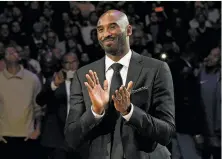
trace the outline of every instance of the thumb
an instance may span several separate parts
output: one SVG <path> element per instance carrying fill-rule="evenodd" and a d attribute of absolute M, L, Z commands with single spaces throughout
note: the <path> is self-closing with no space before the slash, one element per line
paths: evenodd
<path fill-rule="evenodd" d="M 108 90 L 108 81 L 106 79 L 104 82 L 104 91 L 107 92 Z"/>
<path fill-rule="evenodd" d="M 30 138 L 30 134 L 23 140 L 26 141 Z"/>
<path fill-rule="evenodd" d="M 131 80 L 128 84 L 127 89 L 128 92 L 131 92 L 133 86 L 133 82 Z"/>
<path fill-rule="evenodd" d="M 6 141 L 2 136 L 1 139 L 4 143 L 7 143 L 7 139 Z"/>

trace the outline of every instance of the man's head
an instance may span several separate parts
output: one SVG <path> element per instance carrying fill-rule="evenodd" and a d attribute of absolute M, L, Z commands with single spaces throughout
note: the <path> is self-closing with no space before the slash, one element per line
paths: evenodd
<path fill-rule="evenodd" d="M 218 66 L 220 63 L 221 56 L 221 52 L 220 48 L 216 47 L 218 48 L 213 48 L 210 53 L 205 59 L 204 61 L 206 66 L 206 67 L 210 68 Z"/>
<path fill-rule="evenodd" d="M 40 60 L 40 65 L 42 69 L 42 72 L 43 76 L 47 78 L 53 76 L 54 72 L 56 72 L 57 68 L 57 62 L 58 62 L 56 58 L 53 54 L 47 53 L 43 54 L 42 53 Z"/>
<path fill-rule="evenodd" d="M 92 30 L 91 31 L 91 35 L 90 33 L 91 36 L 91 40 L 94 42 L 92 43 L 97 43 L 98 42 L 97 35 L 97 31 L 98 30 L 94 29 Z"/>
<path fill-rule="evenodd" d="M 50 47 L 54 47 L 56 42 L 56 35 L 53 31 L 49 31 L 47 34 L 47 43 Z"/>
<path fill-rule="evenodd" d="M 132 35 L 132 27 L 129 23 L 127 16 L 124 13 L 117 10 L 110 10 L 106 12 L 99 18 L 99 20 L 97 24 L 97 34 L 99 42 L 101 46 L 105 51 L 106 53 L 111 55 L 116 56 L 124 54 L 128 52 L 130 48 L 129 43 L 129 36 Z"/>
<path fill-rule="evenodd" d="M 7 48 L 6 46 L 5 53 L 5 60 L 6 64 L 11 64 L 9 65 L 14 64 L 12 65 L 16 64 L 20 64 L 19 63 L 21 59 L 21 57 L 16 47 L 14 46 L 8 46 Z"/>
<path fill-rule="evenodd" d="M 64 30 L 64 36 L 66 40 L 71 38 L 72 36 L 72 31 L 70 27 L 65 27 Z"/>
<path fill-rule="evenodd" d="M 0 32 L 1 36 L 6 37 L 10 36 L 9 35 L 9 29 L 8 24 L 3 24 L 2 23 Z"/>
<path fill-rule="evenodd" d="M 74 53 L 74 52 L 70 52 L 68 53 L 63 55 L 62 60 L 62 65 L 63 71 L 65 75 L 65 78 L 68 79 L 68 80 L 73 78 L 75 72 L 79 67 L 79 60 L 77 54 Z"/>
<path fill-rule="evenodd" d="M 65 54 L 64 54 L 62 58 L 62 66 L 64 70 L 69 71 L 69 70 L 72 71 L 76 71 L 78 69 L 79 65 L 79 60 L 77 54 L 73 53 L 74 52 L 70 52 Z"/>
<path fill-rule="evenodd" d="M 15 21 L 12 23 L 12 24 L 11 28 L 13 33 L 19 33 L 21 30 L 19 22 Z"/>

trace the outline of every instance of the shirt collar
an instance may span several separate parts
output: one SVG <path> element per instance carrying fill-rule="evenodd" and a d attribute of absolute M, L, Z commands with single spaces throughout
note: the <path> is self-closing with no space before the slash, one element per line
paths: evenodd
<path fill-rule="evenodd" d="M 129 66 L 130 60 L 132 55 L 132 51 L 130 49 L 129 52 L 117 62 L 116 62 L 111 59 L 106 55 L 105 58 L 105 68 L 106 66 L 105 71 L 107 72 L 112 64 L 117 63 L 124 65 L 122 66 L 128 68 Z"/>
<path fill-rule="evenodd" d="M 20 71 L 15 75 L 12 74 L 8 72 L 7 68 L 6 67 L 3 71 L 4 76 L 9 79 L 12 78 L 18 78 L 22 79 L 24 76 L 24 68 L 21 64 L 20 66 Z"/>

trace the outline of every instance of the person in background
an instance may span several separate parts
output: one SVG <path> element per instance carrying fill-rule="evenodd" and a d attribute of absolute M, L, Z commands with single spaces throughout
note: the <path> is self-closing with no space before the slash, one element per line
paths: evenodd
<path fill-rule="evenodd" d="M 54 77 L 47 80 L 42 90 L 38 95 L 36 99 L 37 103 L 42 106 L 46 106 L 45 115 L 43 121 L 42 133 L 41 140 L 41 144 L 43 147 L 43 159 L 53 158 L 54 159 L 65 159 L 68 157 L 68 153 L 62 150 L 61 147 L 64 141 L 64 134 L 63 132 L 65 124 L 66 119 L 69 112 L 70 105 L 69 103 L 70 93 L 70 89 L 71 81 L 73 77 L 75 72 L 78 68 L 79 62 L 77 55 L 74 52 L 70 52 L 63 55 L 62 59 L 62 68 L 59 72 L 55 73 Z"/>
<path fill-rule="evenodd" d="M 42 113 L 39 105 L 35 102 L 37 94 L 41 91 L 41 85 L 39 80 L 36 75 L 29 71 L 23 68 L 19 63 L 21 58 L 19 54 L 14 46 L 6 47 L 4 59 L 5 59 L 6 67 L 4 71 L 0 72 L 0 139 L 0 147 L 2 155 L 12 159 L 15 154 L 17 158 L 28 159 L 32 158 L 34 159 L 38 159 L 38 138 L 40 134 L 41 120 Z"/>
<path fill-rule="evenodd" d="M 200 92 L 203 112 L 204 112 L 203 126 L 205 126 L 203 128 L 204 146 L 202 157 L 204 159 L 210 159 L 212 154 L 213 158 L 214 159 L 221 159 L 221 63 L 220 65 L 221 57 L 221 49 L 217 47 L 212 49 L 210 53 L 204 60 L 204 66 L 200 72 L 199 75 Z"/>

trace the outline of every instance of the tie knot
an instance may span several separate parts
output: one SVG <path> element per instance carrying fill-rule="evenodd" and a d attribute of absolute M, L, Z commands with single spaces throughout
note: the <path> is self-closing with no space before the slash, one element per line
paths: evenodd
<path fill-rule="evenodd" d="M 114 71 L 115 72 L 120 72 L 121 68 L 122 70 L 123 65 L 118 63 L 115 63 L 111 65 L 111 67 Z"/>

